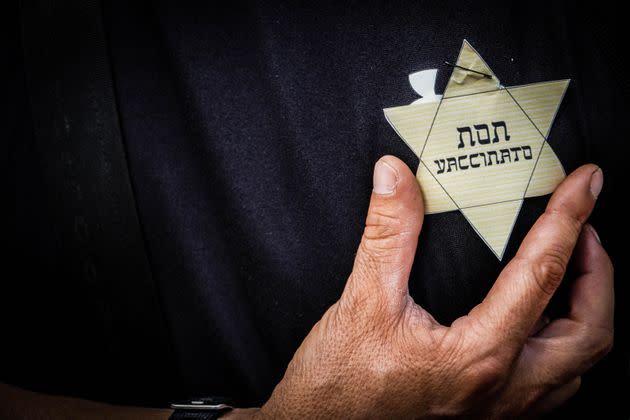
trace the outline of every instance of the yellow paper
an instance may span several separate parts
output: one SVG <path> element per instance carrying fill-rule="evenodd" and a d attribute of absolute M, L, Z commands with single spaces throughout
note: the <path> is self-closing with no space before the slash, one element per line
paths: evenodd
<path fill-rule="evenodd" d="M 443 96 L 437 95 L 428 86 L 426 76 L 435 78 L 435 71 L 422 71 L 409 76 L 415 91 L 428 90 L 426 97 L 412 104 L 384 109 L 388 122 L 420 159 L 417 178 L 422 188 L 427 214 L 460 210 L 482 239 L 500 260 L 503 255 L 524 198 L 550 194 L 565 176 L 565 172 L 547 140 L 552 124 L 569 82 L 562 80 L 511 87 L 502 86 L 487 64 L 468 42 L 465 40 Z"/>

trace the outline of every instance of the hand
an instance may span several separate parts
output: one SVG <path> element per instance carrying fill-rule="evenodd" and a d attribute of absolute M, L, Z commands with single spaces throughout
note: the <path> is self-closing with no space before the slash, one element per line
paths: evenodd
<path fill-rule="evenodd" d="M 398 158 L 386 156 L 375 165 L 374 189 L 363 235 L 352 271 L 340 300 L 331 307 L 303 341 L 269 400 L 256 414 L 276 418 L 424 417 L 464 415 L 486 417 L 500 417 L 545 412 L 561 404 L 578 389 L 581 375 L 610 350 L 613 338 L 613 267 L 593 228 L 584 224 L 593 208 L 603 182 L 602 172 L 595 165 L 586 165 L 573 172 L 555 191 L 546 210 L 527 235 L 514 259 L 507 265 L 482 303 L 448 327 L 441 325 L 408 295 L 408 280 L 423 219 L 423 201 L 416 178 Z M 562 280 L 574 248 L 578 276 L 572 286 L 569 315 L 565 318 L 554 320 L 539 330 L 540 321 L 547 304 Z"/>

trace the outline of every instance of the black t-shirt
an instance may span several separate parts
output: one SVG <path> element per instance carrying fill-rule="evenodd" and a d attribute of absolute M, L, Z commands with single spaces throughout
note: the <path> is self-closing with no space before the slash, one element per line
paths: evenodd
<path fill-rule="evenodd" d="M 92 299 L 80 278 L 57 279 L 64 263 L 54 257 L 64 245 L 49 239 L 55 233 L 36 173 L 39 162 L 30 158 L 29 107 L 22 70 L 19 32 L 15 37 L 15 78 L 9 89 L 16 115 L 10 126 L 8 183 L 15 210 L 9 214 L 10 267 L 18 270 L 5 280 L 8 338 L 3 380 L 40 390 L 114 401 L 164 403 L 175 396 L 222 394 L 244 405 L 262 404 L 280 379 L 295 349 L 328 307 L 338 299 L 352 265 L 369 202 L 373 164 L 384 153 L 399 156 L 415 171 L 419 160 L 387 124 L 382 108 L 407 104 L 417 98 L 406 76 L 421 69 L 438 68 L 437 90 L 441 93 L 451 72 L 442 62 L 455 59 L 464 38 L 478 50 L 505 86 L 568 78 L 572 80 L 548 139 L 568 173 L 587 161 L 601 165 L 607 181 L 592 220 L 615 263 L 618 282 L 617 346 L 612 354 L 584 379 L 582 390 L 572 402 L 575 411 L 601 408 L 629 413 L 622 396 L 629 391 L 610 386 L 615 377 L 629 384 L 626 264 L 619 244 L 625 216 L 618 195 L 627 189 L 624 183 L 626 71 L 619 60 L 626 47 L 613 31 L 617 21 L 613 12 L 594 12 L 571 3 L 487 2 L 309 2 L 298 6 L 281 2 L 210 4 L 145 4 L 117 1 L 105 4 L 103 15 L 120 122 L 134 196 L 161 314 L 159 323 L 167 344 L 116 335 L 126 318 L 111 312 L 118 295 Z M 502 263 L 498 261 L 458 211 L 426 216 L 410 281 L 411 296 L 446 325 L 479 303 L 548 200 L 544 197 L 525 200 Z"/>

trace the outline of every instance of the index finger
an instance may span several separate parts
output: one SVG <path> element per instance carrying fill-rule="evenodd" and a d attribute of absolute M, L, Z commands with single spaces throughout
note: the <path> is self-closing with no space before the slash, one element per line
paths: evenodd
<path fill-rule="evenodd" d="M 561 282 L 570 258 L 584 224 L 591 213 L 603 183 L 603 172 L 595 165 L 589 164 L 578 168 L 559 185 L 552 196 L 544 213 L 537 221 L 527 235 L 513 260 L 505 267 L 484 301 L 473 310 L 470 315 L 479 317 L 481 324 L 490 328 L 494 336 L 506 344 L 512 343 L 520 348 Z"/>

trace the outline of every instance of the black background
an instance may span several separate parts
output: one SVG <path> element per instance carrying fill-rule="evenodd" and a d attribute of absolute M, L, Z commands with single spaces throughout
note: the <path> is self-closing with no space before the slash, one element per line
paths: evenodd
<path fill-rule="evenodd" d="M 213 4 L 112 2 L 103 8 L 103 18 L 121 127 L 144 241 L 162 317 L 146 328 L 160 328 L 160 334 L 139 336 L 131 325 L 138 322 L 117 293 L 107 293 L 110 278 L 87 283 L 80 244 L 64 241 L 67 215 L 78 212 L 55 199 L 64 179 L 49 179 L 50 160 L 32 130 L 33 109 L 26 80 L 19 10 L 7 14 L 10 37 L 5 62 L 11 73 L 5 81 L 6 207 L 6 268 L 0 291 L 4 353 L 0 380 L 41 391 L 124 403 L 161 404 L 189 394 L 224 394 L 246 405 L 263 403 L 280 378 L 295 349 L 324 311 L 338 298 L 352 264 L 369 199 L 373 163 L 383 154 L 395 154 L 415 170 L 419 162 L 384 120 L 381 108 L 409 103 L 416 98 L 406 75 L 425 68 L 440 68 L 436 91 L 441 92 L 451 71 L 441 64 L 456 57 L 464 37 L 478 50 L 505 86 L 568 78 L 572 80 L 548 139 L 568 172 L 589 161 L 602 166 L 606 181 L 592 220 L 616 267 L 616 344 L 612 353 L 583 378 L 583 387 L 564 410 L 571 414 L 603 414 L 627 419 L 630 375 L 625 242 L 627 215 L 620 195 L 626 191 L 628 69 L 624 65 L 625 37 L 618 36 L 621 15 L 613 9 L 558 2 L 533 3 L 451 2 L 318 2 L 287 6 L 278 2 Z M 458 212 L 427 216 L 410 281 L 411 295 L 442 323 L 449 323 L 479 302 L 545 205 L 547 197 L 526 200 L 501 264 Z M 102 255 L 90 255 L 96 266 L 117 263 Z M 59 57 L 54 68 L 72 64 L 68 57 Z M 119 285 L 136 281 L 132 275 L 114 280 Z"/>

